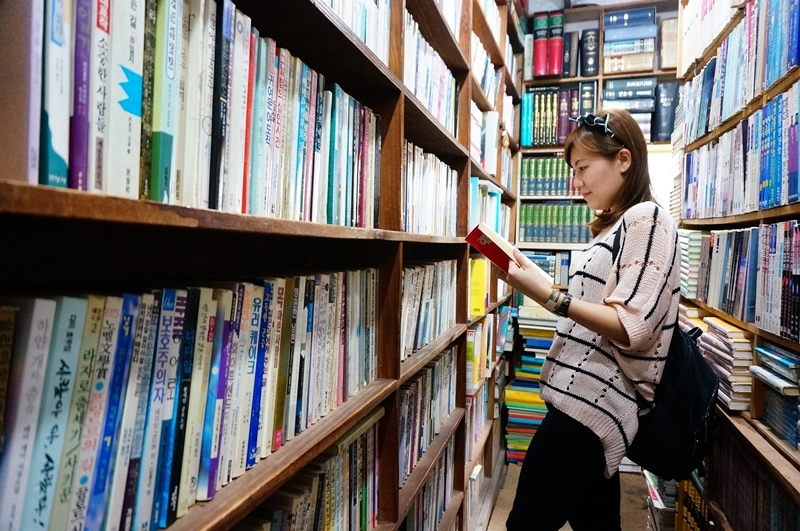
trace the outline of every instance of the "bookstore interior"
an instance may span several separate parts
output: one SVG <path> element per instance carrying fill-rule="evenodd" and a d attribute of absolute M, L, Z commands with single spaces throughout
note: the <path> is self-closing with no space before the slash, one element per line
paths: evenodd
<path fill-rule="evenodd" d="M 720 429 L 701 466 L 683 480 L 663 479 L 626 459 L 620 470 L 642 478 L 647 530 L 800 530 L 800 8 L 798 0 L 175 0 L 3 0 L 0 4 L 0 220 L 5 235 L 0 283 L 0 527 L 4 530 L 196 529 L 473 531 L 506 528 L 492 513 L 512 466 L 518 469 L 546 412 L 538 380 L 560 318 L 503 282 L 512 246 L 542 269 L 555 289 L 568 289 L 571 261 L 593 238 L 586 225 L 594 217 L 562 156 L 576 117 L 616 108 L 630 111 L 646 140 L 655 197 L 677 224 L 681 254 L 679 327 L 702 329 L 696 345 L 720 380 L 712 412 Z"/>

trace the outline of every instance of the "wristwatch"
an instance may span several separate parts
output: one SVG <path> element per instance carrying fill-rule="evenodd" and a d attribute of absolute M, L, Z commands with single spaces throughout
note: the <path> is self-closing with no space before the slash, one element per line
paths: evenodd
<path fill-rule="evenodd" d="M 558 289 L 553 289 L 551 293 L 549 298 L 545 302 L 545 307 L 552 312 L 556 312 L 556 307 L 558 304 L 559 296 L 561 293 Z"/>
<path fill-rule="evenodd" d="M 560 316 L 564 317 L 568 317 L 568 312 L 572 297 L 570 294 L 565 294 L 561 301 L 561 304 L 555 308 L 554 313 Z"/>

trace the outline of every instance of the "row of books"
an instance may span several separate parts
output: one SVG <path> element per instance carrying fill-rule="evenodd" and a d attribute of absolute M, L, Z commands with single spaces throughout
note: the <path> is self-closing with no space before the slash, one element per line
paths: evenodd
<path fill-rule="evenodd" d="M 419 25 L 410 12 L 406 11 L 405 25 L 404 70 L 403 79 L 406 86 L 440 123 L 440 124 L 455 137 L 457 132 L 458 96 L 458 88 L 455 78 L 434 47 L 430 45 L 422 34 Z"/>
<path fill-rule="evenodd" d="M 687 154 L 685 159 L 684 206 L 685 218 L 698 218 L 728 216 L 797 202 L 800 198 L 800 160 L 797 131 L 798 99 L 800 95 L 800 86 L 796 82 L 785 93 L 781 93 L 720 137 L 717 143 L 705 145 Z"/>
<path fill-rule="evenodd" d="M 497 4 L 491 0 L 479 0 L 478 5 L 480 5 L 482 14 L 491 33 L 494 38 L 495 42 L 500 43 L 500 36 L 501 22 L 500 11 Z"/>
<path fill-rule="evenodd" d="M 678 482 L 677 486 L 675 510 L 675 529 L 678 531 L 700 531 L 708 528 L 709 520 L 707 502 L 705 497 L 701 492 L 693 479 L 689 479 Z"/>
<path fill-rule="evenodd" d="M 4 324 L 14 321 L 5 450 L 0 460 L 5 528 L 28 528 L 34 521 L 53 527 L 113 527 L 133 522 L 138 529 L 169 525 L 197 501 L 211 500 L 218 489 L 282 446 L 376 378 L 376 326 L 377 270 L 362 270 L 224 284 L 214 288 L 167 289 L 139 295 L 9 299 L 4 302 Z M 38 509 L 27 511 L 22 507 L 35 501 Z"/>
<path fill-rule="evenodd" d="M 549 157 L 523 157 L 520 164 L 519 185 L 519 196 L 573 196 L 577 194 L 573 182 L 573 172 L 565 159 L 560 156 Z"/>
<path fill-rule="evenodd" d="M 457 285 L 456 260 L 408 264 L 403 270 L 400 329 L 401 361 L 405 360 L 440 334 L 455 325 Z"/>
<path fill-rule="evenodd" d="M 776 0 L 772 2 L 746 4 L 744 18 L 730 33 L 717 49 L 717 55 L 687 86 L 689 142 L 697 139 L 740 111 L 760 92 L 769 88 L 800 62 L 800 48 L 797 37 L 800 33 L 800 8 L 791 0 Z"/>
<path fill-rule="evenodd" d="M 491 182 L 472 176 L 470 180 L 470 186 L 469 227 L 471 228 L 482 222 L 508 240 L 511 222 L 511 210 L 509 206 L 502 203 L 503 190 Z"/>
<path fill-rule="evenodd" d="M 553 277 L 555 285 L 567 285 L 569 280 L 569 272 L 571 256 L 571 251 L 558 251 L 554 252 L 542 251 L 532 251 L 524 250 L 523 254 L 548 274 Z M 518 304 L 533 305 L 533 301 L 527 301 L 525 296 L 518 292 Z"/>
<path fill-rule="evenodd" d="M 496 176 L 498 171 L 498 143 L 500 136 L 500 117 L 497 111 L 482 112 L 474 101 L 470 105 L 470 154 L 491 176 Z"/>
<path fill-rule="evenodd" d="M 390 0 L 324 0 L 358 38 L 367 45 L 384 64 L 388 66 L 389 62 L 389 44 L 391 9 Z"/>
<path fill-rule="evenodd" d="M 403 531 L 433 531 L 441 528 L 440 522 L 453 496 L 455 461 L 455 439 L 451 438 L 448 442 L 446 448 L 437 462 L 432 473 L 425 482 L 413 502 L 400 528 Z M 460 529 L 458 520 L 454 522 L 447 531 L 453 531 Z"/>
<path fill-rule="evenodd" d="M 589 113 L 594 110 L 596 103 L 595 94 L 596 81 L 590 82 L 581 82 L 578 89 L 561 89 L 557 87 L 529 87 L 521 98 L 520 111 L 521 142 L 523 147 L 563 145 L 569 133 L 577 127 L 577 123 L 568 118 L 580 115 L 587 108 Z"/>
<path fill-rule="evenodd" d="M 306 466 L 237 524 L 237 528 L 267 531 L 280 531 L 330 529 L 353 531 L 373 528 L 377 525 L 379 461 L 378 429 L 385 410 L 381 407 L 373 411 L 336 441 L 318 457 Z"/>
<path fill-rule="evenodd" d="M 675 531 L 675 511 L 677 488 L 676 482 L 672 480 L 667 481 L 644 469 L 643 474 L 647 488 L 648 494 L 646 498 L 647 502 L 648 512 L 647 529 L 654 531 Z"/>
<path fill-rule="evenodd" d="M 462 2 L 458 0 L 435 0 L 434 2 L 437 6 L 451 31 L 454 36 L 458 34 L 460 27 L 460 23 L 462 12 Z"/>
<path fill-rule="evenodd" d="M 405 140 L 405 159 L 402 171 L 402 204 L 406 206 L 401 210 L 401 221 L 404 231 L 411 233 L 455 237 L 456 233 L 457 214 L 456 210 L 458 177 L 457 172 L 436 156 Z"/>
<path fill-rule="evenodd" d="M 470 69 L 487 99 L 493 106 L 496 104 L 500 90 L 503 86 L 503 68 L 496 68 L 478 35 L 474 31 L 471 35 L 471 54 Z"/>
<path fill-rule="evenodd" d="M 587 224 L 591 219 L 592 213 L 587 204 L 575 204 L 564 202 L 551 201 L 546 203 L 524 203 L 520 205 L 519 226 L 517 237 L 517 242 L 556 243 L 586 243 L 592 239 Z"/>
<path fill-rule="evenodd" d="M 764 408 L 761 420 L 794 448 L 800 449 L 800 355 L 771 343 L 766 342 L 754 349 L 759 364 L 750 366 L 750 372 L 758 379 L 764 383 Z"/>
<path fill-rule="evenodd" d="M 467 434 L 466 448 L 465 450 L 468 461 L 472 459 L 473 453 L 477 447 L 483 432 L 490 421 L 489 412 L 489 393 L 494 391 L 490 385 L 484 385 L 479 388 L 467 393 L 466 398 L 465 425 L 465 430 Z M 470 508 L 474 507 L 474 500 L 470 500 L 471 503 Z"/>
<path fill-rule="evenodd" d="M 467 365 L 466 376 L 466 393 L 471 396 L 476 393 L 484 380 L 488 378 L 495 359 L 494 344 L 496 330 L 495 314 L 491 313 L 485 316 L 482 321 L 472 325 L 467 329 L 466 340 L 466 361 Z"/>
<path fill-rule="evenodd" d="M 468 281 L 469 291 L 469 310 L 468 315 L 472 318 L 481 317 L 485 315 L 490 303 L 489 299 L 490 295 L 490 286 L 492 271 L 492 263 L 481 255 L 475 254 L 469 258 L 469 277 Z"/>
<path fill-rule="evenodd" d="M 732 7 L 730 3 L 722 2 L 714 2 L 705 4 L 689 2 L 683 9 L 679 31 L 682 35 L 680 68 L 678 73 L 682 78 L 694 63 L 695 59 L 699 58 L 710 46 L 717 36 L 721 34 L 726 26 L 737 12 L 737 8 Z"/>
<path fill-rule="evenodd" d="M 418 463 L 444 423 L 456 406 L 457 372 L 456 348 L 448 348 L 437 359 L 429 363 L 408 381 L 401 385 L 398 395 L 399 419 L 399 454 L 398 458 L 399 476 L 399 483 L 401 487 Z"/>
<path fill-rule="evenodd" d="M 101 11 L 108 6 L 99 1 L 76 11 L 76 26 L 86 33 L 78 42 L 71 61 L 72 46 L 64 46 L 55 54 L 44 54 L 64 76 L 45 76 L 43 110 L 48 112 L 43 139 L 49 139 L 39 164 L 40 182 L 130 198 L 140 198 L 192 207 L 206 207 L 234 212 L 365 227 L 375 226 L 375 197 L 380 156 L 380 118 L 270 39 L 262 38 L 249 19 L 228 0 L 215 5 L 208 0 L 192 0 L 184 12 L 182 3 L 169 10 L 139 3 L 114 10 L 110 25 L 90 22 L 108 20 Z M 70 109 L 69 93 L 76 96 L 73 117 L 50 112 L 51 107 Z M 177 73 L 167 72 L 180 56 L 186 57 Z M 111 64 L 109 77 L 97 65 Z M 142 94 L 141 102 L 128 96 Z M 62 14 L 70 22 L 72 14 Z"/>

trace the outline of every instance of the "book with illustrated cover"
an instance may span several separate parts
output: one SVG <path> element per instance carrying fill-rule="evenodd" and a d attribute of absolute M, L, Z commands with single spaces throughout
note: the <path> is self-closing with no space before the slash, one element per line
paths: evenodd
<path fill-rule="evenodd" d="M 485 224 L 481 222 L 467 235 L 466 241 L 485 256 L 504 272 L 508 273 L 509 266 L 510 262 L 517 263 L 513 252 L 513 245 Z M 551 284 L 555 283 L 553 277 L 537 266 L 535 267 Z"/>

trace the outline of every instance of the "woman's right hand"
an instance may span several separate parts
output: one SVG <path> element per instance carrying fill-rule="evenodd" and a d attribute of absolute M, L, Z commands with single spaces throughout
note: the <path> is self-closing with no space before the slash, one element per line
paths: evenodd
<path fill-rule="evenodd" d="M 538 266 L 537 266 L 518 249 L 514 248 L 514 256 L 516 263 L 510 260 L 509 267 L 509 271 L 506 277 L 506 282 L 518 290 L 538 303 L 543 305 L 551 294 L 553 286 L 543 274 Z"/>

